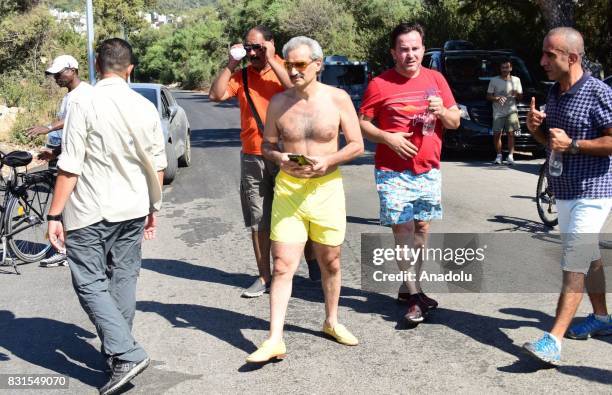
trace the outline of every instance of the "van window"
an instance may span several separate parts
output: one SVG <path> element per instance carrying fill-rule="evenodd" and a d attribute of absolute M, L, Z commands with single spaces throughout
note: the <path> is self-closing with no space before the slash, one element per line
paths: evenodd
<path fill-rule="evenodd" d="M 440 71 L 441 67 L 440 60 L 440 56 L 439 54 L 435 54 L 432 56 L 432 60 L 430 68 L 434 69 L 435 70 Z"/>
<path fill-rule="evenodd" d="M 487 54 L 479 55 L 473 55 L 462 54 L 458 55 L 450 55 L 445 58 L 446 76 L 452 84 L 483 84 L 488 85 L 489 80 L 500 74 L 499 66 L 504 57 L 500 55 L 491 55 Z M 512 75 L 519 77 L 524 85 L 529 85 L 532 81 L 525 65 L 520 58 L 513 56 L 511 58 L 513 65 Z"/>
<path fill-rule="evenodd" d="M 342 85 L 358 85 L 366 83 L 366 75 L 364 65 L 325 65 L 321 75 L 321 81 L 326 84 L 335 86 Z"/>

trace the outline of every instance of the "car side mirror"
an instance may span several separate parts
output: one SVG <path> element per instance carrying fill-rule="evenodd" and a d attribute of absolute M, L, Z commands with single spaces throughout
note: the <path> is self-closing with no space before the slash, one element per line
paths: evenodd
<path fill-rule="evenodd" d="M 176 106 L 171 106 L 169 109 L 169 119 L 172 120 L 174 118 L 178 111 L 178 107 Z"/>

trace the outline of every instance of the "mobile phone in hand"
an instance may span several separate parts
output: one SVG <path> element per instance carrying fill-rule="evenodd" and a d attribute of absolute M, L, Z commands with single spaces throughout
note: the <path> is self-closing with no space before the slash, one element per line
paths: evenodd
<path fill-rule="evenodd" d="M 299 164 L 300 166 L 304 166 L 305 165 L 310 164 L 310 162 L 304 155 L 298 154 L 288 154 L 289 160 Z"/>

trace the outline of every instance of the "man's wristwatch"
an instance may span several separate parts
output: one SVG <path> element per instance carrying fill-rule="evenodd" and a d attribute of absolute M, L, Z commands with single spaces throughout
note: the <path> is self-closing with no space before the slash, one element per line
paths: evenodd
<path fill-rule="evenodd" d="M 572 139 L 569 149 L 569 153 L 573 155 L 578 154 L 579 152 L 580 146 L 579 148 L 578 140 L 574 139 Z"/>
<path fill-rule="evenodd" d="M 62 221 L 63 219 L 62 214 L 55 215 L 47 214 L 46 219 L 48 221 Z"/>
<path fill-rule="evenodd" d="M 50 124 L 46 126 L 49 131 L 51 131 L 53 128 L 53 126 L 54 125 Z"/>

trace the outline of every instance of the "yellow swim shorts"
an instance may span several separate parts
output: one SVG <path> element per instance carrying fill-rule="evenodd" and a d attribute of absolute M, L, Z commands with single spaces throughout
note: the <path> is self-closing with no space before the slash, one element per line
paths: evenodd
<path fill-rule="evenodd" d="M 271 240 L 287 243 L 305 243 L 308 238 L 318 243 L 330 246 L 337 246 L 342 244 L 345 236 L 346 222 L 345 197 L 340 169 L 336 169 L 335 171 L 319 178 L 297 178 L 290 175 L 281 170 L 276 178 L 274 197 L 272 207 L 271 230 Z"/>

